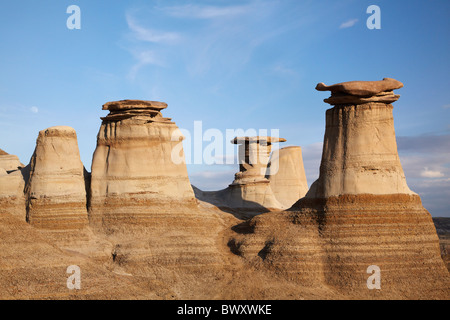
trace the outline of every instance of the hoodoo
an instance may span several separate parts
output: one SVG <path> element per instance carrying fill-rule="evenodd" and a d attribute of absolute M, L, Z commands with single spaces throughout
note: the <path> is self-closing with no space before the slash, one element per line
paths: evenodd
<path fill-rule="evenodd" d="M 254 210 L 259 211 L 267 209 L 278 209 L 283 208 L 282 204 L 278 202 L 270 187 L 270 181 L 265 177 L 272 147 L 272 144 L 286 141 L 285 139 L 272 137 L 261 137 L 237 137 L 230 142 L 239 145 L 239 162 L 240 172 L 235 174 L 235 179 L 231 185 L 226 189 L 222 191 L 222 196 L 229 207 L 241 210 Z"/>
<path fill-rule="evenodd" d="M 327 198 L 333 196 L 356 194 L 401 194 L 416 195 L 408 187 L 398 154 L 394 126 L 392 99 L 380 101 L 379 97 L 395 97 L 395 101 L 401 96 L 393 94 L 392 90 L 404 85 L 393 79 L 385 80 L 379 82 L 359 81 L 339 84 L 328 87 L 332 92 L 332 96 L 324 101 L 336 107 L 326 110 L 326 127 L 319 179 L 314 183 L 307 195 L 308 198 Z M 373 93 L 373 96 L 366 96 L 363 103 L 360 96 L 354 93 Z"/>
<path fill-rule="evenodd" d="M 37 140 L 35 150 L 30 162 L 30 175 L 25 190 L 27 202 L 27 220 L 31 225 L 42 228 L 57 229 L 76 229 L 87 225 L 86 191 L 85 178 L 87 174 L 81 161 L 78 146 L 76 133 L 74 129 L 66 126 L 59 126 L 40 131 Z"/>
<path fill-rule="evenodd" d="M 285 273 L 289 278 L 306 283 L 315 280 L 358 297 L 377 298 L 448 298 L 449 274 L 440 256 L 439 241 L 431 216 L 422 205 L 420 197 L 409 189 L 398 157 L 391 103 L 400 97 L 391 91 L 403 87 L 401 83 L 391 78 L 378 82 L 351 82 L 328 86 L 318 84 L 317 90 L 331 90 L 332 96 L 324 101 L 334 106 L 326 112 L 326 126 L 320 175 L 305 196 L 286 212 L 265 214 L 257 217 L 248 222 L 251 231 L 245 236 L 237 235 L 232 243 L 239 243 L 238 253 L 254 264 L 263 253 L 262 263 L 267 267 L 277 269 L 279 274 Z M 380 268 L 381 290 L 371 290 L 367 284 L 372 265 Z"/>
<path fill-rule="evenodd" d="M 90 217 L 92 222 L 113 222 L 118 219 L 130 222 L 145 219 L 147 213 L 160 210 L 161 206 L 170 207 L 174 202 L 189 205 L 195 205 L 195 197 L 189 181 L 183 151 L 181 145 L 182 137 L 176 124 L 169 118 L 164 118 L 160 111 L 167 108 L 167 104 L 154 101 L 125 100 L 106 103 L 102 110 L 110 110 L 109 114 L 104 118 L 97 137 L 97 147 L 93 156 L 90 195 Z"/>
<path fill-rule="evenodd" d="M 304 197 L 308 190 L 308 186 L 304 168 L 301 147 L 297 146 L 293 146 L 291 147 L 287 147 L 273 151 L 270 160 L 266 176 L 270 182 L 271 188 L 277 200 L 286 208 L 290 207 L 301 198 Z"/>

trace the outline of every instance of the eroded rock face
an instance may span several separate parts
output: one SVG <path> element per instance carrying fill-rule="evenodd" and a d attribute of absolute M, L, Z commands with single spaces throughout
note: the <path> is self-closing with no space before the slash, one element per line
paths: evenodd
<path fill-rule="evenodd" d="M 265 177 L 273 143 L 283 142 L 287 140 L 281 138 L 267 137 L 237 137 L 230 142 L 239 145 L 239 154 L 240 172 L 235 174 L 235 179 L 231 185 L 226 189 L 218 192 L 227 207 L 239 210 L 252 210 L 262 212 L 269 210 L 283 208 L 282 204 L 278 202 L 270 187 L 270 181 Z"/>
<path fill-rule="evenodd" d="M 25 190 L 27 201 L 27 219 L 30 224 L 36 227 L 54 229 L 74 229 L 84 227 L 87 223 L 86 192 L 85 177 L 86 173 L 80 157 L 75 129 L 64 126 L 59 126 L 40 131 L 36 144 L 36 148 L 30 162 L 30 169 L 29 178 Z"/>
<path fill-rule="evenodd" d="M 264 214 L 249 221 L 250 228 L 245 235 L 237 235 L 231 240 L 240 245 L 235 250 L 255 267 L 273 269 L 294 281 L 306 284 L 317 281 L 343 292 L 352 293 L 361 298 L 448 298 L 449 286 L 449 274 L 440 256 L 439 241 L 430 215 L 421 203 L 420 197 L 408 188 L 398 156 L 392 114 L 392 105 L 386 102 L 375 101 L 359 104 L 346 102 L 359 100 L 362 93 L 370 100 L 384 90 L 394 89 L 390 84 L 386 87 L 377 83 L 364 83 L 364 92 L 357 91 L 360 83 L 352 83 L 346 90 L 347 85 L 330 86 L 338 93 L 346 91 L 347 101 L 327 111 L 326 131 L 319 179 L 312 186 L 307 195 L 286 212 Z M 367 268 L 374 264 L 381 269 L 381 290 L 369 290 L 367 286 Z M 276 228 L 270 229 L 271 221 L 279 221 Z"/>
<path fill-rule="evenodd" d="M 301 147 L 297 146 L 288 147 L 273 151 L 266 176 L 270 182 L 271 188 L 277 200 L 286 208 L 290 207 L 301 198 L 304 197 L 308 189 L 308 185 L 303 164 L 302 151 Z"/>
<path fill-rule="evenodd" d="M 23 164 L 22 164 L 17 156 L 9 154 L 0 148 L 0 213 L 9 213 L 24 221 L 26 218 L 26 208 L 24 192 L 25 184 L 27 177 L 27 170 Z"/>
<path fill-rule="evenodd" d="M 408 188 L 397 150 L 392 110 L 394 106 L 384 103 L 372 102 L 360 105 L 338 105 L 326 111 L 326 127 L 319 179 L 314 183 L 306 196 L 310 198 L 322 198 L 350 194 L 416 194 Z"/>
<path fill-rule="evenodd" d="M 4 169 L 7 172 L 18 170 L 25 167 L 20 161 L 18 157 L 15 155 L 11 155 L 0 149 L 0 168 Z"/>
<path fill-rule="evenodd" d="M 182 203 L 195 206 L 196 202 L 192 188 L 189 181 L 181 142 L 183 138 L 180 133 L 178 128 L 171 119 L 162 117 L 161 110 L 167 107 L 165 103 L 150 101 L 130 100 L 105 103 L 102 109 L 111 111 L 103 120 L 97 139 L 97 147 L 93 156 L 90 195 L 90 214 L 91 222 L 98 223 L 110 221 L 113 225 L 115 220 L 128 221 L 137 221 L 144 218 L 150 212 L 161 210 L 161 206 L 169 207 L 175 203 Z"/>

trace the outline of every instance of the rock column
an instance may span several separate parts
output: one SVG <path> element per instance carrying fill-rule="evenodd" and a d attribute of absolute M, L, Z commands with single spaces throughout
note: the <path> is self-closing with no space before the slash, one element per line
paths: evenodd
<path fill-rule="evenodd" d="M 30 175 L 25 190 L 27 202 L 27 219 L 30 224 L 37 227 L 53 229 L 77 229 L 87 225 L 86 188 L 85 179 L 87 174 L 80 159 L 76 133 L 72 127 L 59 126 L 40 131 L 37 139 L 36 148 L 30 162 Z"/>
<path fill-rule="evenodd" d="M 174 122 L 162 116 L 161 110 L 167 108 L 167 104 L 161 102 L 134 100 L 125 100 L 104 104 L 103 109 L 111 112 L 104 118 L 97 137 L 97 147 L 93 156 L 90 195 L 90 217 L 92 222 L 99 222 L 116 224 L 116 221 L 139 223 L 151 212 L 165 212 L 170 211 L 170 207 L 180 203 L 187 205 L 195 205 L 195 197 L 189 181 L 181 142 L 183 138 Z"/>

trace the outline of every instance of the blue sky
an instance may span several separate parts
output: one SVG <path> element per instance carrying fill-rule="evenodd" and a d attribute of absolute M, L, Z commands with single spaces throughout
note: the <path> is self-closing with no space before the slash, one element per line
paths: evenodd
<path fill-rule="evenodd" d="M 386 76 L 401 80 L 406 86 L 396 92 L 402 96 L 394 105 L 395 126 L 401 159 L 410 188 L 420 194 L 426 208 L 435 216 L 450 216 L 450 100 L 449 96 L 450 1 L 366 1 L 362 0 L 322 1 L 285 0 L 211 1 L 149 1 L 16 0 L 1 3 L 0 18 L 0 147 L 9 153 L 18 155 L 23 163 L 28 163 L 33 151 L 38 132 L 50 126 L 67 125 L 76 129 L 82 160 L 89 171 L 101 117 L 106 115 L 100 106 L 108 101 L 127 99 L 159 100 L 170 104 L 164 115 L 173 118 L 180 128 L 193 131 L 194 121 L 202 121 L 203 129 L 280 129 L 280 136 L 288 140 L 283 146 L 298 145 L 303 147 L 307 177 L 310 184 L 318 177 L 326 106 L 323 100 L 328 94 L 313 90 L 318 82 L 329 84 L 354 80 L 380 80 Z M 191 182 L 203 190 L 219 190 L 232 181 L 238 165 L 188 165 Z M 366 26 L 367 6 L 377 4 L 381 10 L 381 30 L 369 30 Z M 74 4 L 81 8 L 81 30 L 70 30 L 66 27 L 67 7 Z"/>

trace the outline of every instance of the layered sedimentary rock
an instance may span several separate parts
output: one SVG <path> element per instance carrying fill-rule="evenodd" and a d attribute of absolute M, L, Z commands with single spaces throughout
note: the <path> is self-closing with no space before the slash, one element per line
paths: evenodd
<path fill-rule="evenodd" d="M 379 97 L 383 95 L 393 95 L 392 90 L 402 86 L 395 81 L 385 81 L 381 82 L 353 82 L 332 86 L 332 97 L 325 100 L 335 106 L 326 112 L 326 127 L 320 175 L 304 198 L 300 199 L 288 212 L 264 214 L 250 221 L 248 231 L 233 238 L 236 252 L 256 266 L 275 269 L 279 273 L 305 284 L 313 279 L 338 290 L 360 297 L 375 298 L 449 298 L 449 274 L 440 256 L 438 238 L 430 215 L 421 203 L 420 197 L 408 188 L 398 156 L 390 100 L 381 102 Z M 381 271 L 381 290 L 370 290 L 367 285 L 371 273 L 367 273 L 370 266 L 378 266 Z M 280 221 L 276 229 L 268 227 L 271 221 Z M 360 102 L 363 94 L 364 102 Z"/>
<path fill-rule="evenodd" d="M 80 157 L 75 129 L 64 126 L 59 126 L 40 131 L 36 143 L 36 147 L 30 162 L 30 168 L 29 178 L 25 190 L 27 201 L 27 222 L 36 227 L 52 229 L 76 229 L 87 225 L 86 190 L 85 179 L 86 173 Z"/>
<path fill-rule="evenodd" d="M 7 172 L 16 171 L 14 170 L 19 170 L 25 166 L 20 162 L 19 158 L 15 155 L 11 155 L 0 149 L 0 168 L 4 169 Z"/>
<path fill-rule="evenodd" d="M 166 288 L 175 282 L 171 275 L 193 270 L 209 280 L 209 274 L 223 263 L 217 247 L 217 235 L 222 227 L 221 221 L 216 213 L 202 209 L 198 204 L 189 181 L 182 145 L 183 136 L 174 122 L 162 116 L 161 111 L 167 107 L 166 103 L 151 101 L 125 100 L 105 104 L 102 109 L 111 111 L 103 120 L 97 139 L 97 147 L 93 156 L 90 193 L 90 223 L 99 234 L 106 234 L 113 245 L 111 252 L 111 262 L 116 269 L 143 279 L 167 283 Z M 178 286 L 177 290 L 186 290 Z"/>
<path fill-rule="evenodd" d="M 270 137 L 237 137 L 230 142 L 239 145 L 239 165 L 240 171 L 235 174 L 235 178 L 232 184 L 226 189 L 218 192 L 218 195 L 228 207 L 239 210 L 248 210 L 261 212 L 273 209 L 278 209 L 283 208 L 282 204 L 278 202 L 270 187 L 270 181 L 265 177 L 272 147 L 272 144 L 286 141 L 286 139 Z"/>
<path fill-rule="evenodd" d="M 271 157 L 266 175 L 270 183 L 271 188 L 277 200 L 285 207 L 289 208 L 296 202 L 305 195 L 308 190 L 308 185 L 303 164 L 302 151 L 301 147 L 297 146 L 292 146 L 273 151 Z"/>
<path fill-rule="evenodd" d="M 167 108 L 167 104 L 161 102 L 134 100 L 124 100 L 105 104 L 102 109 L 111 111 L 103 120 L 97 139 L 97 147 L 93 156 L 90 195 L 90 217 L 92 222 L 114 223 L 118 219 L 129 222 L 142 220 L 151 213 L 161 211 L 161 206 L 165 207 L 161 215 L 170 211 L 170 206 L 182 203 L 186 206 L 196 206 L 194 194 L 189 181 L 181 142 L 183 138 L 176 124 L 169 119 L 162 116 L 161 110 Z"/>
<path fill-rule="evenodd" d="M 0 149 L 0 213 L 10 213 L 18 217 L 23 220 L 25 220 L 26 213 L 25 208 L 25 200 L 24 193 L 26 174 L 26 169 L 23 169 L 24 165 L 20 162 L 18 157 L 14 155 L 11 155 Z"/>

